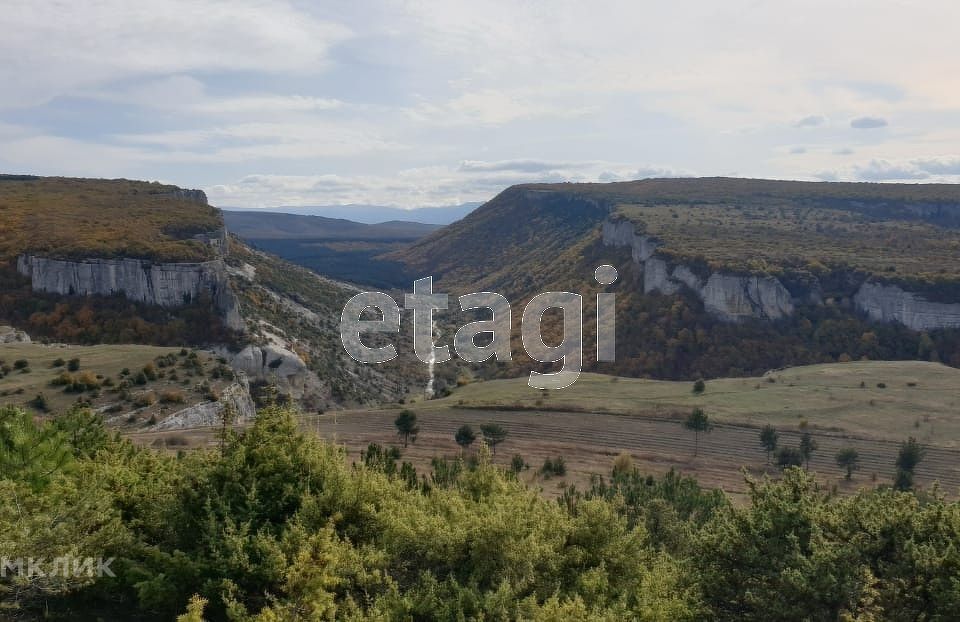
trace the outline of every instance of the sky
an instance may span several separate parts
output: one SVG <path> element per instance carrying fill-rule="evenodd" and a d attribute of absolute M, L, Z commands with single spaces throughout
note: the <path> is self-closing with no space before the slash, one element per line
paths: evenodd
<path fill-rule="evenodd" d="M 649 177 L 721 175 L 811 180 L 960 182 L 960 3 L 953 1 L 695 1 L 647 2 L 501 0 L 264 2 L 260 1 L 3 0 L 0 27 L 0 172 L 157 180 L 205 190 L 214 206 L 253 208 L 356 204 L 425 207 L 486 200 L 511 184 L 540 181 L 614 181 Z"/>

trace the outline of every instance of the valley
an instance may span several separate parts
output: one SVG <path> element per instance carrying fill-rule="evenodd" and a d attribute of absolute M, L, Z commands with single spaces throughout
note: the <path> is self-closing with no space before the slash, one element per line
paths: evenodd
<path fill-rule="evenodd" d="M 401 450 L 402 459 L 411 461 L 420 473 L 429 473 L 434 456 L 454 459 L 463 453 L 454 441 L 454 432 L 465 423 L 478 431 L 481 424 L 494 422 L 508 431 L 508 436 L 496 449 L 495 461 L 506 466 L 518 454 L 531 467 L 521 477 L 551 497 L 561 493 L 566 486 L 588 487 L 592 476 L 608 473 L 615 457 L 625 451 L 641 471 L 661 475 L 672 469 L 694 477 L 703 484 L 737 494 L 745 494 L 744 468 L 753 477 L 778 474 L 758 440 L 761 427 L 772 424 L 780 435 L 780 446 L 797 446 L 804 431 L 811 433 L 819 445 L 809 464 L 822 483 L 846 493 L 890 482 L 901 441 L 913 436 L 928 449 L 917 473 L 917 483 L 928 487 L 937 481 L 943 493 L 955 499 L 960 491 L 960 370 L 926 362 L 856 362 L 776 370 L 761 377 L 710 381 L 702 394 L 693 393 L 690 382 L 653 381 L 585 374 L 572 387 L 559 391 L 539 391 L 528 388 L 524 379 L 499 380 L 465 385 L 443 399 L 413 401 L 387 409 L 351 410 L 303 416 L 301 428 L 347 448 L 347 460 L 355 462 L 370 443 L 400 447 L 393 421 L 403 407 L 415 411 L 421 428 L 415 442 Z M 138 443 L 159 444 L 176 437 L 178 446 L 204 447 L 216 442 L 215 430 L 192 429 L 167 432 L 139 431 L 131 435 Z M 691 409 L 700 407 L 706 412 L 716 427 L 700 439 L 696 457 L 694 436 L 681 425 Z M 836 453 L 850 446 L 860 453 L 860 470 L 848 481 L 835 460 Z M 568 472 L 562 476 L 544 476 L 537 472 L 546 459 L 563 458 Z"/>

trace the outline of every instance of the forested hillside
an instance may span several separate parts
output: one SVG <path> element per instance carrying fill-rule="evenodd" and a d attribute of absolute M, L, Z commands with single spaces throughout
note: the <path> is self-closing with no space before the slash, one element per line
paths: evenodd
<path fill-rule="evenodd" d="M 593 278 L 594 269 L 605 262 L 616 266 L 621 277 L 606 290 L 618 294 L 617 362 L 596 366 L 589 346 L 584 352 L 589 368 L 600 372 L 673 379 L 760 374 L 771 368 L 855 359 L 920 359 L 960 365 L 960 343 L 956 327 L 960 317 L 960 196 L 955 185 L 931 185 L 818 183 L 709 178 L 648 180 L 607 184 L 534 184 L 509 188 L 467 217 L 392 255 L 415 274 L 434 275 L 439 292 L 499 291 L 512 300 L 515 318 L 532 295 L 556 289 L 584 295 L 587 343 L 591 343 L 594 294 L 601 289 Z M 508 375 L 533 366 L 521 357 Z"/>
<path fill-rule="evenodd" d="M 812 474 L 790 467 L 781 481 L 751 481 L 749 500 L 737 506 L 676 472 L 659 479 L 637 472 L 626 457 L 617 459 L 609 476 L 596 479 L 588 490 L 567 490 L 558 501 L 549 501 L 517 482 L 514 474 L 492 464 L 485 446 L 463 460 L 436 460 L 430 472 L 417 473 L 394 454 L 375 446 L 346 460 L 341 449 L 298 431 L 293 412 L 273 407 L 261 411 L 253 427 L 237 435 L 225 433 L 217 449 L 176 454 L 139 449 L 105 432 L 97 418 L 81 410 L 41 423 L 13 408 L 0 409 L 0 492 L 17 502 L 0 504 L 0 554 L 14 565 L 0 582 L 3 616 L 61 620 L 106 619 L 213 620 L 607 620 L 882 620 L 951 619 L 958 605 L 960 505 L 932 494 L 876 489 L 841 498 L 817 487 Z M 57 578 L 17 572 L 17 559 L 61 557 L 106 560 L 111 574 L 79 573 Z"/>

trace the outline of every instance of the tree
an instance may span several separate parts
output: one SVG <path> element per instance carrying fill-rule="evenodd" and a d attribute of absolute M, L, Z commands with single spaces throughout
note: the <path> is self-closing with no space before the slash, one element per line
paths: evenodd
<path fill-rule="evenodd" d="M 800 467 L 803 463 L 803 454 L 798 448 L 784 446 L 776 451 L 776 458 L 778 466 L 782 469 L 786 469 L 789 467 Z"/>
<path fill-rule="evenodd" d="M 849 480 L 852 478 L 852 472 L 859 468 L 859 455 L 856 449 L 852 447 L 847 447 L 840 450 L 836 455 L 836 462 L 839 467 L 845 469 L 846 473 L 846 479 Z"/>
<path fill-rule="evenodd" d="M 695 381 L 693 386 L 693 390 L 692 390 L 694 394 L 702 394 L 705 390 L 705 383 L 703 379 L 699 379 Z"/>
<path fill-rule="evenodd" d="M 760 442 L 767 454 L 767 462 L 769 465 L 771 454 L 777 449 L 778 443 L 779 435 L 775 428 L 769 424 L 764 426 L 760 433 Z"/>
<path fill-rule="evenodd" d="M 912 490 L 915 468 L 923 459 L 927 450 L 919 444 L 914 437 L 909 437 L 908 440 L 902 443 L 898 456 L 895 462 L 897 470 L 894 483 L 894 488 L 903 491 Z"/>
<path fill-rule="evenodd" d="M 27 483 L 37 491 L 46 487 L 55 475 L 68 469 L 73 459 L 72 451 L 64 434 L 51 423 L 37 423 L 31 414 L 23 410 L 10 407 L 0 408 L 0 478 L 16 480 Z"/>
<path fill-rule="evenodd" d="M 409 409 L 405 409 L 399 414 L 394 423 L 398 431 L 398 435 L 403 439 L 404 447 L 407 447 L 408 442 L 415 442 L 420 429 L 418 423 L 416 414 Z"/>
<path fill-rule="evenodd" d="M 485 441 L 490 447 L 495 456 L 496 446 L 504 441 L 509 433 L 501 426 L 494 423 L 487 423 L 480 426 L 480 429 Z"/>
<path fill-rule="evenodd" d="M 456 442 L 462 449 L 466 449 L 476 441 L 476 433 L 470 425 L 466 424 L 457 429 L 454 437 Z"/>
<path fill-rule="evenodd" d="M 695 452 L 694 457 L 698 456 L 699 436 L 701 432 L 709 433 L 713 427 L 706 413 L 700 408 L 694 408 L 683 424 L 685 428 L 694 432 L 695 436 Z"/>
<path fill-rule="evenodd" d="M 816 441 L 809 432 L 804 432 L 801 438 L 799 450 L 807 469 L 809 469 L 809 465 L 813 452 L 818 449 L 818 445 Z"/>

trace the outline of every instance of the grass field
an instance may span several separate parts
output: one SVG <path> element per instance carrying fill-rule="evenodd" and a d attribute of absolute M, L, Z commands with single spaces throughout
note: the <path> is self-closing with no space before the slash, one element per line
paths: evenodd
<path fill-rule="evenodd" d="M 707 381 L 705 391 L 700 396 L 693 393 L 693 383 L 620 378 L 584 373 L 573 386 L 564 390 L 544 392 L 528 387 L 524 378 L 477 383 L 458 388 L 450 397 L 421 403 L 418 408 L 432 409 L 449 407 L 565 410 L 665 417 L 683 417 L 694 407 L 702 407 L 717 422 L 756 426 L 771 424 L 778 427 L 798 429 L 803 422 L 810 429 L 880 440 L 901 440 L 913 435 L 927 444 L 960 449 L 960 370 L 935 363 L 870 361 L 817 365 L 775 371 L 758 378 L 719 379 Z"/>
<path fill-rule="evenodd" d="M 123 428 L 135 429 L 149 421 L 152 416 L 159 418 L 206 399 L 225 384 L 225 380 L 209 378 L 210 372 L 219 365 L 209 354 L 197 352 L 195 364 L 180 348 L 158 347 L 138 345 L 105 345 L 89 346 L 22 344 L 0 344 L 0 370 L 9 368 L 9 372 L 0 377 L 0 405 L 11 405 L 30 409 L 39 414 L 55 414 L 64 412 L 80 401 L 87 402 L 91 407 L 105 410 L 105 419 Z M 85 374 L 98 386 L 80 391 L 66 391 L 64 386 L 51 383 L 63 373 L 79 378 Z M 138 385 L 134 378 L 148 365 L 155 369 L 156 376 Z M 79 358 L 79 369 L 71 373 L 65 365 L 54 366 L 54 362 L 67 361 Z M 164 369 L 157 361 L 166 357 L 177 361 Z M 33 402 L 42 393 L 47 407 L 39 409 Z M 17 368 L 17 361 L 25 361 L 27 372 Z"/>
<path fill-rule="evenodd" d="M 508 430 L 508 439 L 497 449 L 496 462 L 506 465 L 519 453 L 531 467 L 520 476 L 552 497 L 569 484 L 586 487 L 592 474 L 607 474 L 616 455 L 627 452 L 644 472 L 661 474 L 672 468 L 696 476 L 703 484 L 721 488 L 736 495 L 745 492 L 744 471 L 754 476 L 776 474 L 759 442 L 759 426 L 769 422 L 778 428 L 782 446 L 797 446 L 803 429 L 810 431 L 819 444 L 810 465 L 824 484 L 844 492 L 891 482 L 900 441 L 913 435 L 929 448 L 916 476 L 924 487 L 939 481 L 944 492 L 952 497 L 960 490 L 960 370 L 925 362 L 857 362 L 787 369 L 759 378 L 708 381 L 703 395 L 693 395 L 691 382 L 660 382 L 586 374 L 571 388 L 546 394 L 526 386 L 524 378 L 464 385 L 448 398 L 404 404 L 385 409 L 331 412 L 303 417 L 303 427 L 348 448 L 348 460 L 359 461 L 361 452 L 370 442 L 400 446 L 393 423 L 401 407 L 408 407 L 417 412 L 421 430 L 416 442 L 403 450 L 403 460 L 411 460 L 421 474 L 428 473 L 433 456 L 455 457 L 461 453 L 452 436 L 459 426 L 496 422 Z M 140 444 L 163 445 L 168 436 L 193 447 L 216 443 L 213 429 L 197 429 L 165 433 L 142 430 L 132 435 Z M 701 437 L 696 457 L 694 436 L 680 425 L 683 416 L 696 405 L 705 409 L 716 424 L 713 431 Z M 850 482 L 844 479 L 833 458 L 841 448 L 852 446 L 860 453 L 861 467 Z M 569 471 L 564 477 L 545 478 L 537 472 L 545 459 L 563 456 Z"/>

